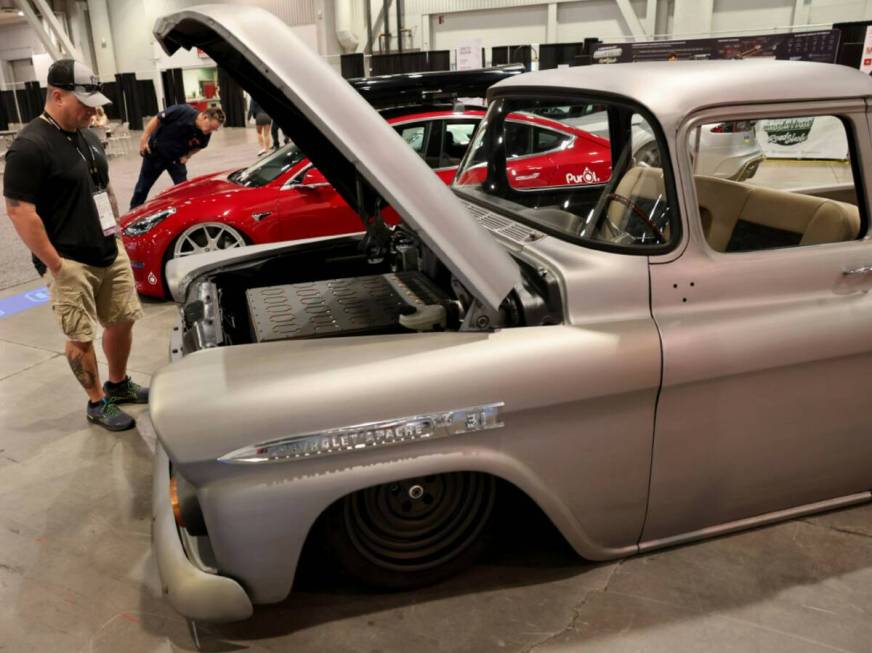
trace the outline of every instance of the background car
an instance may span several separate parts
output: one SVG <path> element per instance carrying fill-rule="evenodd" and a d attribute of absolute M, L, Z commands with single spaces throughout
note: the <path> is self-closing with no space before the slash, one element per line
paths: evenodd
<path fill-rule="evenodd" d="M 243 246 L 360 231 L 363 227 L 355 214 L 295 145 L 289 144 L 242 170 L 220 172 L 195 178 L 167 190 L 121 218 L 122 238 L 131 261 L 139 294 L 163 299 L 166 295 L 165 267 L 168 260 L 188 255 Z M 456 98 L 481 98 L 492 83 L 523 72 L 519 64 L 480 70 L 389 75 L 348 81 L 354 89 L 376 108 L 445 183 L 449 183 L 484 112 L 480 107 L 458 104 Z M 397 221 L 389 210 L 384 217 L 389 222 Z"/>
<path fill-rule="evenodd" d="M 138 293 L 157 298 L 166 298 L 165 265 L 173 258 L 249 245 L 358 232 L 364 228 L 357 214 L 294 144 L 288 144 L 245 169 L 202 176 L 171 188 L 121 218 L 122 238 L 131 260 Z M 513 183 L 520 188 L 598 183 L 610 177 L 609 140 L 544 117 L 528 113 L 512 115 L 507 155 L 511 160 Z M 443 182 L 450 183 L 484 111 L 477 109 L 458 108 L 412 113 L 409 107 L 392 109 L 388 121 L 405 142 L 424 159 Z M 388 208 L 383 212 L 387 223 L 396 225 L 398 217 Z M 367 98 L 373 103 L 381 98 Z"/>
<path fill-rule="evenodd" d="M 765 156 L 758 142 L 754 120 L 715 123 L 703 125 L 691 135 L 692 148 L 697 154 L 694 160 L 694 173 L 739 181 L 753 177 Z M 555 117 L 560 116 L 572 125 L 604 137 L 608 132 L 608 119 L 598 105 L 586 105 L 578 107 L 565 107 L 551 108 L 548 113 Z M 637 164 L 660 168 L 662 164 L 653 133 L 645 121 L 636 115 L 631 123 L 634 134 L 634 144 L 633 159 Z"/>

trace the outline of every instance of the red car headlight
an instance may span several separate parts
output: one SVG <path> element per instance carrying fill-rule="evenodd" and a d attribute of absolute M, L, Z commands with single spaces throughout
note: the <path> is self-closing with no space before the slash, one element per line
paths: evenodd
<path fill-rule="evenodd" d="M 138 236 L 148 232 L 161 222 L 176 212 L 176 208 L 168 208 L 136 219 L 127 225 L 123 230 L 123 234 L 127 236 Z"/>

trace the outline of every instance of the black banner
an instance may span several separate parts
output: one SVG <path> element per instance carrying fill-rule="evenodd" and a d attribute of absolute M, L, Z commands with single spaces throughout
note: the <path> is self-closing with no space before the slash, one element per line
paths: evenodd
<path fill-rule="evenodd" d="M 4 110 L 9 122 L 18 123 L 24 122 L 20 117 L 17 109 L 14 95 L 14 91 L 10 90 L 0 91 L 0 101 L 2 101 Z M 8 126 L 3 129 L 8 129 Z"/>
<path fill-rule="evenodd" d="M 519 63 L 523 65 L 527 71 L 531 71 L 532 53 L 532 47 L 529 45 L 516 45 L 514 46 L 496 46 L 491 48 L 491 65 L 495 66 L 513 63 Z"/>
<path fill-rule="evenodd" d="M 158 113 L 158 106 L 154 82 L 150 79 L 144 80 L 136 80 L 137 90 L 140 105 L 141 113 L 143 117 L 147 116 L 152 117 Z"/>
<path fill-rule="evenodd" d="M 373 55 L 370 62 L 372 75 L 378 75 L 435 71 L 450 69 L 450 55 L 448 49 L 438 51 L 423 51 L 419 52 Z"/>
<path fill-rule="evenodd" d="M 364 57 L 363 53 L 352 53 L 350 54 L 342 54 L 340 58 L 341 66 L 341 74 L 346 79 L 361 78 L 365 76 L 365 72 Z"/>
<path fill-rule="evenodd" d="M 186 99 L 184 90 L 182 68 L 175 68 L 161 71 L 164 94 L 163 103 L 163 108 L 185 102 Z"/>
<path fill-rule="evenodd" d="M 762 57 L 789 60 L 815 61 L 830 63 L 836 62 L 840 36 L 839 30 L 831 30 L 797 33 L 683 40 L 636 43 L 608 43 L 595 46 L 592 53 L 594 63 L 618 63 L 646 61 L 683 60 L 743 59 L 755 57 Z"/>
<path fill-rule="evenodd" d="M 221 105 L 226 117 L 226 122 L 223 124 L 227 127 L 244 127 L 246 123 L 246 111 L 244 98 L 242 92 L 242 88 L 223 68 L 218 67 L 218 78 L 219 94 Z"/>

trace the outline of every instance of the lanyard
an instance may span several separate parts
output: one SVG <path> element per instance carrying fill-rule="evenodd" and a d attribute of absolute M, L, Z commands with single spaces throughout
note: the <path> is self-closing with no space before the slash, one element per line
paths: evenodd
<path fill-rule="evenodd" d="M 79 146 L 78 141 L 83 138 L 78 130 L 75 132 L 76 136 L 76 143 L 49 113 L 45 112 L 39 116 L 41 118 L 56 128 L 73 147 L 86 164 L 95 187 L 100 191 L 102 188 L 96 161 L 86 140 L 85 149 L 88 156 L 85 156 Z"/>

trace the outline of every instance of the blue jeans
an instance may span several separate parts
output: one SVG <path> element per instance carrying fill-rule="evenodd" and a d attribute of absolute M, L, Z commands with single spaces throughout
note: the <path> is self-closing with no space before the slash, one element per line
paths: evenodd
<path fill-rule="evenodd" d="M 170 161 L 154 155 L 147 155 L 142 158 L 142 164 L 138 180 L 136 184 L 130 204 L 130 210 L 144 203 L 150 190 L 157 179 L 164 171 L 168 172 L 175 185 L 187 180 L 187 169 L 185 165 L 175 161 Z"/>

